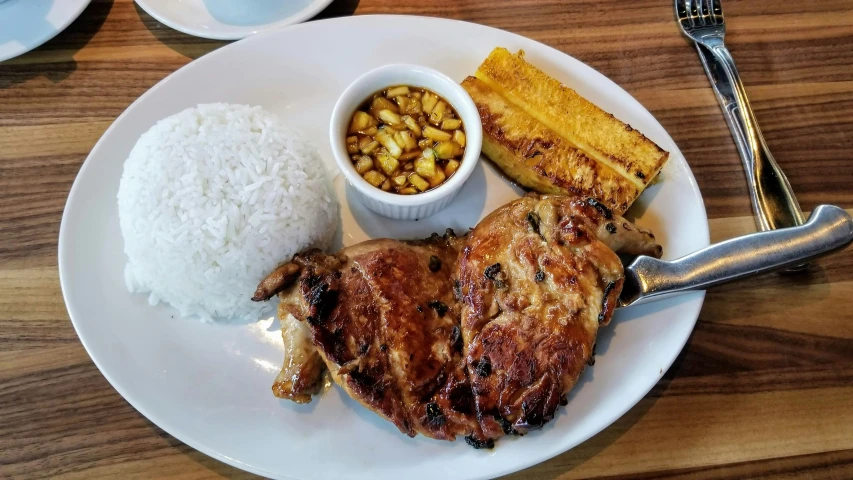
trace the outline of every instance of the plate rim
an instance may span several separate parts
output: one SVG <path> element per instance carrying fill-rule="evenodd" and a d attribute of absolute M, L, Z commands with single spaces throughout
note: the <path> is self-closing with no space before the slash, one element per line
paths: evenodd
<path fill-rule="evenodd" d="M 66 283 L 70 282 L 69 273 L 62 268 L 66 249 L 70 248 L 66 239 L 69 235 L 66 213 L 79 187 L 78 179 L 91 167 L 90 159 L 103 145 L 104 140 L 122 119 L 139 103 L 143 101 L 179 72 L 195 64 L 200 59 L 195 59 L 166 76 L 133 101 L 113 122 L 102 135 L 87 156 L 76 176 L 64 205 L 58 239 L 58 268 L 63 299 L 74 329 L 91 360 L 114 389 L 135 409 L 150 421 L 180 441 L 213 458 L 245 471 L 259 475 L 287 480 L 301 480 L 280 473 L 258 468 L 226 455 L 196 439 L 193 435 L 146 408 L 142 408 L 126 394 L 126 390 L 118 385 L 92 354 L 86 341 L 80 332 L 67 293 Z M 433 21 L 440 23 L 452 22 L 495 31 L 535 43 L 545 49 L 582 64 L 593 71 L 634 100 L 656 123 L 661 124 L 648 109 L 626 90 L 595 68 L 568 54 L 539 41 L 516 33 L 490 26 L 454 19 L 413 15 L 373 14 L 329 18 L 307 23 L 301 23 L 271 27 L 251 36 L 260 40 L 283 30 L 309 28 L 320 23 L 398 20 L 402 18 Z M 487 479 L 520 471 L 548 460 L 577 447 L 610 426 L 632 408 L 654 388 L 656 381 L 647 388 L 638 390 L 636 396 L 614 415 L 610 415 L 598 428 L 593 428 L 571 447 L 516 461 L 512 466 L 483 475 L 466 476 L 470 479 Z M 703 231 L 698 232 L 705 246 L 710 244 L 709 224 L 702 194 L 695 177 L 683 154 L 665 128 L 661 125 L 674 150 L 686 163 L 687 182 L 697 193 L 700 200 L 699 205 L 704 222 L 700 222 Z M 679 343 L 678 347 L 666 361 L 661 376 L 670 368 L 692 335 L 705 299 L 705 291 L 696 291 L 683 295 L 696 297 L 689 315 L 692 319 L 689 331 Z M 215 57 L 231 49 L 238 41 L 211 52 L 199 58 Z"/>
<path fill-rule="evenodd" d="M 152 5 L 149 0 L 134 0 L 139 7 L 154 19 L 172 29 L 191 36 L 223 41 L 238 40 L 262 33 L 266 31 L 302 23 L 314 17 L 334 1 L 332 0 L 312 0 L 308 6 L 295 14 L 274 22 L 253 26 L 235 26 L 236 31 L 232 33 L 219 33 L 209 30 L 201 30 L 190 27 L 162 14 L 161 10 Z"/>
<path fill-rule="evenodd" d="M 56 28 L 56 30 L 40 37 L 31 44 L 22 44 L 23 47 L 13 51 L 7 56 L 0 55 L 0 62 L 2 62 L 13 59 L 30 52 L 40 47 L 57 36 L 69 27 L 68 26 L 80 17 L 83 12 L 90 4 L 92 0 L 77 0 L 80 2 L 76 9 L 70 10 L 68 15 Z M 63 0 L 55 0 L 62 4 Z M 22 2 L 27 0 L 18 0 Z"/>

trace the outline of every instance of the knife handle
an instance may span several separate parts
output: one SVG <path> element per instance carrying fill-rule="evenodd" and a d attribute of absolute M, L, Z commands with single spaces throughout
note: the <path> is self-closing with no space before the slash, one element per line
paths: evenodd
<path fill-rule="evenodd" d="M 754 213 L 758 227 L 763 231 L 795 226 L 803 223 L 804 217 L 800 206 L 786 177 L 772 155 L 760 130 L 733 59 L 723 42 L 710 42 L 706 45 L 696 44 L 697 51 L 713 88 L 736 145 L 744 167 Z"/>
<path fill-rule="evenodd" d="M 853 218 L 843 209 L 830 205 L 822 205 L 817 207 L 803 225 L 751 234 L 715 244 L 676 260 L 665 261 L 641 255 L 625 269 L 626 280 L 621 299 L 624 306 L 649 297 L 691 290 L 697 290 L 786 267 L 800 264 L 844 247 L 853 241 Z"/>

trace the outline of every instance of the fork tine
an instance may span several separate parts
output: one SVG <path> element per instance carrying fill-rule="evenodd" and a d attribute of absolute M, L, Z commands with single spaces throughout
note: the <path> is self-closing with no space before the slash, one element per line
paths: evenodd
<path fill-rule="evenodd" d="M 711 4 L 712 0 L 700 0 L 701 2 L 702 16 L 706 23 L 710 25 L 715 25 L 713 13 Z"/>
<path fill-rule="evenodd" d="M 687 7 L 688 17 L 692 26 L 704 26 L 704 22 L 701 16 L 701 9 L 699 6 L 700 0 L 687 0 Z"/>
<path fill-rule="evenodd" d="M 686 2 L 685 0 L 674 0 L 674 5 L 676 16 L 678 21 L 683 24 L 687 17 L 687 13 Z"/>
<path fill-rule="evenodd" d="M 715 23 L 719 25 L 724 23 L 724 17 L 722 9 L 721 0 L 711 0 L 711 10 L 714 17 Z"/>

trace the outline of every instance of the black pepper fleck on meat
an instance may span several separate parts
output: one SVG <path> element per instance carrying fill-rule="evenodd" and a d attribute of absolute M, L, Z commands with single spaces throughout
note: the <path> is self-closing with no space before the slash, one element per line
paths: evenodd
<path fill-rule="evenodd" d="M 587 203 L 595 208 L 607 219 L 611 219 L 613 215 L 610 209 L 602 203 L 597 200 L 593 198 L 588 198 Z"/>
<path fill-rule="evenodd" d="M 537 234 L 541 236 L 540 229 L 540 217 L 535 212 L 531 211 L 527 215 L 526 219 L 532 231 Z"/>
<path fill-rule="evenodd" d="M 476 366 L 475 371 L 478 376 L 482 377 L 486 377 L 490 375 L 491 371 L 491 364 L 490 360 L 488 356 L 483 356 Z"/>
<path fill-rule="evenodd" d="M 501 270 L 501 263 L 496 263 L 489 266 L 484 270 L 484 275 L 487 279 L 491 280 L 495 279 L 497 275 Z"/>
<path fill-rule="evenodd" d="M 436 311 L 436 312 L 439 317 L 443 317 L 449 309 L 447 305 L 442 302 L 435 300 L 428 302 L 428 306 Z"/>
<path fill-rule="evenodd" d="M 545 277 L 544 272 L 540 269 L 539 271 L 538 269 L 535 275 L 535 280 L 536 282 L 540 282 L 544 281 Z"/>
<path fill-rule="evenodd" d="M 613 222 L 608 222 L 605 226 L 606 230 L 611 234 L 615 234 L 617 231 L 617 229 Z"/>
<path fill-rule="evenodd" d="M 464 437 L 467 444 L 471 446 L 476 449 L 490 449 L 494 448 L 494 443 L 493 439 L 480 440 L 473 437 L 473 435 L 469 435 Z"/>
<path fill-rule="evenodd" d="M 460 280 L 454 280 L 453 289 L 455 298 L 458 300 L 462 299 L 461 285 L 459 281 Z"/>
<path fill-rule="evenodd" d="M 562 406 L 566 406 L 568 403 L 567 397 L 565 395 L 561 395 L 559 402 L 560 405 Z"/>
<path fill-rule="evenodd" d="M 387 350 L 387 345 L 385 344 L 381 344 L 380 347 L 380 351 L 382 352 L 386 352 Z"/>
<path fill-rule="evenodd" d="M 428 422 L 435 426 L 443 426 L 446 422 L 446 418 L 437 404 L 433 402 L 429 402 L 426 407 L 426 413 Z"/>
<path fill-rule="evenodd" d="M 359 348 L 359 352 L 362 356 L 363 355 L 368 351 L 369 347 L 370 346 L 366 343 L 364 344 L 362 344 Z"/>
<path fill-rule="evenodd" d="M 458 351 L 462 352 L 463 346 L 463 341 L 460 328 L 454 325 L 451 331 L 450 340 L 451 347 Z"/>
<path fill-rule="evenodd" d="M 645 174 L 641 172 L 637 172 L 636 171 L 635 176 L 641 179 L 645 179 Z"/>
<path fill-rule="evenodd" d="M 416 305 L 416 309 L 419 313 L 423 313 L 423 309 L 420 305 Z"/>
<path fill-rule="evenodd" d="M 442 263 L 440 259 L 437 256 L 433 255 L 434 256 L 430 256 L 429 263 L 429 270 L 434 273 L 439 271 L 441 269 Z"/>

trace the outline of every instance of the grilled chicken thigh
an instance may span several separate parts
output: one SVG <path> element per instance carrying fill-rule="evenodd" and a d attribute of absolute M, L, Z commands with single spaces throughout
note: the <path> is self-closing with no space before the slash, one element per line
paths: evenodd
<path fill-rule="evenodd" d="M 505 433 L 522 433 L 548 422 L 591 358 L 598 328 L 610 321 L 624 280 L 622 263 L 609 245 L 627 253 L 660 256 L 660 246 L 656 245 L 651 234 L 632 225 L 597 202 L 562 196 L 539 196 L 531 195 L 499 208 L 479 223 L 469 235 L 459 260 L 459 282 L 462 301 L 462 328 L 467 364 L 479 420 L 486 436 L 494 439 Z"/>
<path fill-rule="evenodd" d="M 263 280 L 253 298 L 259 301 L 278 294 L 286 348 L 285 365 L 273 388 L 277 396 L 307 402 L 321 380 L 323 361 L 335 380 L 353 398 L 395 424 L 403 433 L 449 440 L 461 435 L 476 448 L 492 446 L 493 440 L 507 433 L 523 433 L 550 420 L 590 359 L 599 326 L 610 322 L 624 280 L 622 266 L 615 252 L 660 257 L 661 249 L 652 236 L 595 201 L 557 195 L 545 196 L 529 195 L 495 210 L 464 238 L 449 233 L 420 241 L 373 240 L 349 247 L 332 256 L 313 250 L 298 255 Z M 284 320 L 291 314 L 298 326 Z"/>
<path fill-rule="evenodd" d="M 452 276 L 463 240 L 449 232 L 444 237 L 434 236 L 424 241 L 404 242 L 387 239 L 374 240 L 349 247 L 334 255 L 311 251 L 296 256 L 292 263 L 279 269 L 299 272 L 298 278 L 285 275 L 278 284 L 268 282 L 265 289 L 259 288 L 258 300 L 282 290 L 280 307 L 310 327 L 312 340 L 335 380 L 353 398 L 393 423 L 405 434 L 413 436 L 419 433 L 435 439 L 453 440 L 457 436 L 470 436 L 472 442 L 486 441 L 480 433 L 462 354 L 462 341 L 459 326 L 459 306 L 454 297 Z"/>

